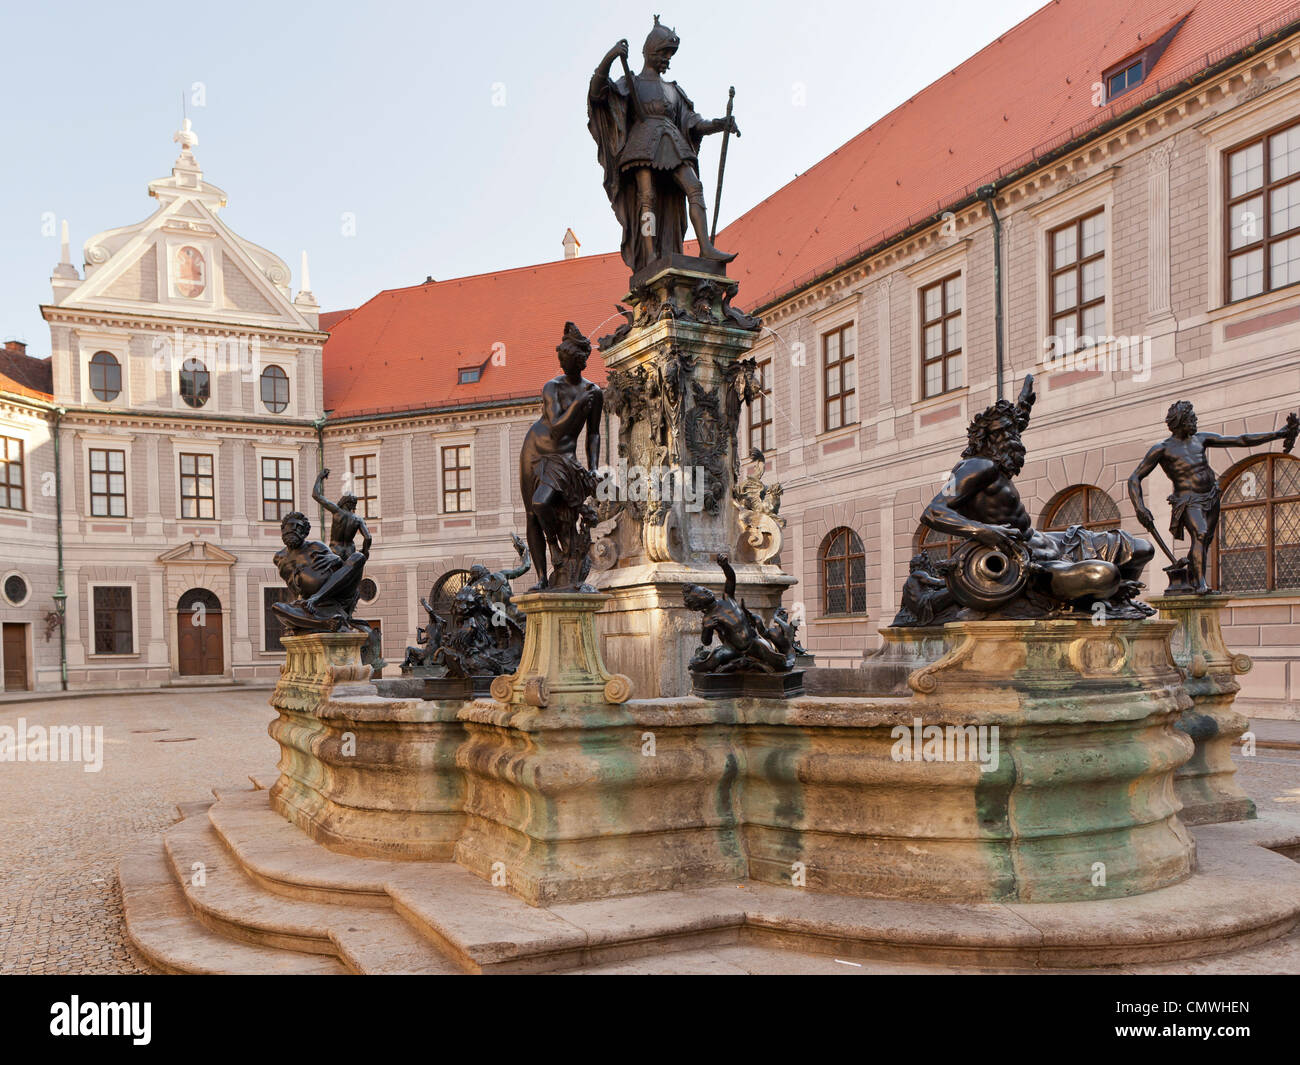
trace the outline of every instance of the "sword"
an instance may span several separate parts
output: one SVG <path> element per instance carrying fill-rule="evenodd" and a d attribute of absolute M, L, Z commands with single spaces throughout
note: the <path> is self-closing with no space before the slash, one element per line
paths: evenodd
<path fill-rule="evenodd" d="M 731 120 L 735 91 L 733 85 L 729 90 L 726 112 L 727 122 L 720 151 L 719 169 L 714 211 L 710 236 L 711 243 L 716 237 L 718 219 L 729 138 L 731 133 Z"/>
<path fill-rule="evenodd" d="M 638 94 L 636 82 L 628 64 L 627 58 L 620 54 L 619 58 L 628 86 L 635 116 L 639 119 L 644 117 L 643 106 Z M 620 44 L 626 43 L 622 40 Z"/>
<path fill-rule="evenodd" d="M 1172 564 L 1178 564 L 1181 560 L 1176 558 L 1170 550 L 1156 528 L 1154 518 L 1149 522 L 1144 522 L 1139 516 L 1139 521 L 1155 540 L 1157 544 Z"/>

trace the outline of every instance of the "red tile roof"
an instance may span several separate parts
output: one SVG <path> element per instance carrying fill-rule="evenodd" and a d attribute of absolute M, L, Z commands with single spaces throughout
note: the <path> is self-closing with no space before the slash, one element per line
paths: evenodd
<path fill-rule="evenodd" d="M 728 273 L 742 282 L 737 304 L 749 308 L 765 305 L 973 195 L 979 186 L 1007 176 L 1268 35 L 1300 22 L 1297 0 L 1136 0 L 1054 0 L 723 229 L 717 243 L 740 254 Z M 325 351 L 325 405 L 337 417 L 383 410 L 431 408 L 535 395 L 554 365 L 554 348 L 567 318 L 595 336 L 610 330 L 618 319 L 602 324 L 626 290 L 628 272 L 615 253 L 385 291 L 334 324 Z M 1189 16 L 1144 82 L 1104 108 L 1091 103 L 1101 72 L 1147 46 L 1185 15 Z M 497 341 L 505 345 L 506 365 L 488 365 L 477 385 L 457 385 L 457 368 L 486 361 Z M 592 358 L 592 374 L 602 374 L 598 358 Z"/>
<path fill-rule="evenodd" d="M 333 326 L 324 354 L 325 404 L 332 417 L 486 403 L 538 395 L 542 382 L 559 372 L 555 352 L 566 320 L 572 320 L 595 341 L 622 323 L 615 304 L 626 293 L 629 272 L 617 253 L 566 260 L 382 292 Z M 479 382 L 458 385 L 458 369 L 483 366 Z M 587 372 L 593 379 L 604 383 L 604 364 L 594 353 Z"/>
<path fill-rule="evenodd" d="M 52 401 L 52 367 L 49 358 L 39 358 L 6 348 L 0 348 L 0 391 L 47 401 Z"/>

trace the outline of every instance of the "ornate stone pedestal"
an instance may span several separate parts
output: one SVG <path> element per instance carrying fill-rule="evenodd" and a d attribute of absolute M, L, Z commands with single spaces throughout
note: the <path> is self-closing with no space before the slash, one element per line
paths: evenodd
<path fill-rule="evenodd" d="M 619 418 L 618 499 L 603 501 L 591 582 L 612 598 L 598 620 L 605 659 L 631 679 L 640 698 L 686 695 L 690 689 L 685 670 L 697 642 L 700 621 L 682 605 L 681 588 L 686 582 L 721 588 L 715 555 L 728 553 L 736 567 L 740 592 L 749 607 L 769 617 L 794 579 L 769 560 L 779 552 L 779 526 L 756 519 L 757 538 L 741 525 L 733 498 L 740 465 L 736 436 L 741 410 L 755 387 L 755 365 L 743 357 L 753 345 L 759 322 L 730 307 L 738 282 L 690 267 L 686 259 L 636 285 L 627 298 L 633 321 L 600 342 L 609 373 L 606 408 Z"/>
<path fill-rule="evenodd" d="M 530 593 L 513 599 L 529 618 L 521 668 L 515 676 L 499 678 L 494 688 L 495 703 L 475 702 L 462 712 L 468 735 L 456 758 L 467 779 L 465 830 L 455 850 L 456 862 L 534 905 L 696 885 L 744 875 L 745 866 L 726 782 L 735 777 L 737 761 L 724 737 L 730 730 L 707 719 L 695 728 L 688 717 L 656 730 L 624 704 L 630 691 L 627 678 L 606 671 L 597 646 L 593 618 L 608 596 L 559 593 Z"/>
<path fill-rule="evenodd" d="M 280 712 L 267 731 L 280 745 L 280 776 L 271 790 L 271 807 L 315 840 L 341 853 L 367 857 L 449 860 L 462 823 L 463 780 L 455 769 L 454 754 L 465 734 L 457 718 L 462 700 L 382 699 L 361 656 L 367 636 L 357 633 L 283 637 L 287 657 L 270 703 Z"/>
<path fill-rule="evenodd" d="M 1221 611 L 1231 600 L 1231 596 L 1214 594 L 1149 596 L 1149 602 L 1158 608 L 1161 616 L 1177 623 L 1170 640 L 1174 658 L 1185 677 L 1184 683 L 1193 705 L 1181 713 L 1177 727 L 1192 738 L 1195 748 L 1192 758 L 1175 772 L 1175 790 L 1184 807 L 1180 817 L 1186 824 L 1199 825 L 1255 818 L 1256 807 L 1237 782 L 1230 752 L 1250 722 L 1232 706 L 1240 686 L 1235 677 L 1249 671 L 1253 663 L 1247 655 L 1231 653 L 1224 644 L 1220 622 Z"/>

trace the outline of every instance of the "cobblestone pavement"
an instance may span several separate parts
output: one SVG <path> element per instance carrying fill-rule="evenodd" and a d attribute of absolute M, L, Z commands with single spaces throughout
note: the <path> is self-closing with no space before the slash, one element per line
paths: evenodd
<path fill-rule="evenodd" d="M 249 787 L 248 774 L 274 766 L 278 751 L 266 728 L 275 713 L 268 704 L 269 691 L 180 691 L 134 696 L 93 696 L 0 706 L 0 725 L 16 727 L 20 717 L 30 726 L 80 725 L 103 726 L 103 769 L 89 773 L 81 763 L 0 762 L 0 973 L 134 973 L 151 971 L 132 956 L 126 943 L 116 865 L 120 857 L 176 820 L 175 803 L 210 798 L 212 787 Z"/>
<path fill-rule="evenodd" d="M 122 855 L 174 822 L 176 803 L 210 798 L 212 787 L 247 788 L 249 774 L 270 769 L 278 753 L 265 728 L 274 715 L 267 703 L 268 691 L 178 691 L 134 696 L 101 696 L 0 706 L 0 725 L 15 727 L 20 717 L 32 725 L 102 725 L 104 740 L 103 766 L 99 772 L 86 772 L 80 763 L 0 762 L 0 973 L 137 973 L 150 971 L 130 953 L 125 938 L 115 864 Z M 1254 758 L 1238 758 L 1239 778 L 1262 812 L 1300 807 L 1300 751 L 1261 749 Z"/>

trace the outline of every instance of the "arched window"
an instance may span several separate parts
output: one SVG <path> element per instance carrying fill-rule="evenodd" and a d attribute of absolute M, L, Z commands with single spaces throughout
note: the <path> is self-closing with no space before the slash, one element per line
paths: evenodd
<path fill-rule="evenodd" d="M 183 363 L 179 377 L 180 396 L 186 404 L 194 408 L 201 408 L 210 398 L 210 375 L 205 365 L 197 359 L 190 358 Z"/>
<path fill-rule="evenodd" d="M 438 579 L 432 589 L 429 601 L 435 612 L 447 619 L 456 594 L 468 581 L 471 573 L 468 569 L 454 569 L 445 572 Z"/>
<path fill-rule="evenodd" d="M 285 371 L 278 364 L 265 367 L 261 375 L 261 397 L 264 407 L 273 413 L 283 412 L 289 406 L 289 380 Z"/>
<path fill-rule="evenodd" d="M 918 528 L 914 543 L 914 553 L 926 552 L 932 560 L 937 562 L 951 557 L 954 550 L 964 542 L 961 538 L 953 537 L 930 528 L 922 524 Z"/>
<path fill-rule="evenodd" d="M 824 540 L 821 551 L 823 586 L 823 615 L 828 616 L 861 614 L 866 612 L 865 566 L 865 553 L 862 540 L 849 528 L 839 528 L 832 531 Z"/>
<path fill-rule="evenodd" d="M 1222 477 L 1223 491 L 1217 541 L 1218 588 L 1222 591 L 1267 591 L 1300 588 L 1300 461 L 1280 453 L 1251 458 Z"/>
<path fill-rule="evenodd" d="M 121 367 L 117 358 L 108 351 L 98 351 L 91 357 L 89 365 L 89 385 L 94 396 L 101 401 L 107 402 L 117 398 L 121 392 Z"/>
<path fill-rule="evenodd" d="M 1075 485 L 1057 494 L 1048 504 L 1043 513 L 1042 526 L 1043 530 L 1060 531 L 1068 529 L 1072 525 L 1078 525 L 1090 530 L 1100 531 L 1120 528 L 1120 513 L 1117 505 L 1107 493 L 1097 487 L 1088 485 Z"/>

